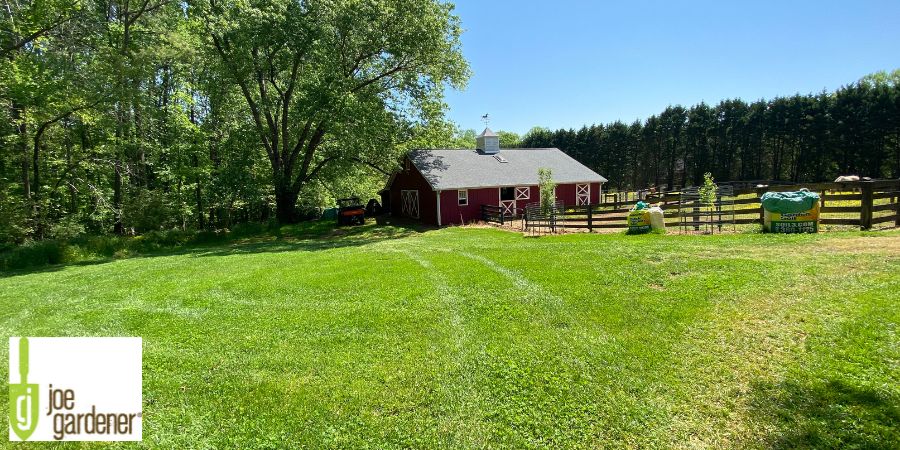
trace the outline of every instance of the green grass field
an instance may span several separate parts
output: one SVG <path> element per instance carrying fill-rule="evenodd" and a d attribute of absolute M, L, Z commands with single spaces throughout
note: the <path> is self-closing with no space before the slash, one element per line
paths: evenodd
<path fill-rule="evenodd" d="M 144 444 L 152 448 L 395 448 L 797 447 L 896 448 L 900 439 L 900 232 L 853 232 L 798 236 L 752 234 L 638 236 L 577 234 L 536 238 L 491 229 L 459 228 L 425 231 L 371 225 L 339 234 L 319 225 L 304 225 L 280 238 L 262 238 L 174 252 L 0 274 L 0 363 L 8 373 L 7 336 L 142 336 L 144 344 Z"/>

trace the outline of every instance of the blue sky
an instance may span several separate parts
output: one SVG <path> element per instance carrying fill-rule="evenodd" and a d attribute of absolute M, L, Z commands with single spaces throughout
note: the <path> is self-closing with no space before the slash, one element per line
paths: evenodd
<path fill-rule="evenodd" d="M 900 68 L 900 1 L 711 1 L 542 1 L 456 0 L 456 11 L 464 24 L 463 51 L 474 72 L 465 91 L 448 91 L 449 117 L 463 128 L 481 129 L 480 115 L 490 112 L 492 128 L 524 133 L 533 126 L 577 128 L 584 124 L 643 119 L 671 104 L 691 105 L 703 101 L 714 104 L 725 98 L 755 99 L 836 89 L 871 72 Z"/>

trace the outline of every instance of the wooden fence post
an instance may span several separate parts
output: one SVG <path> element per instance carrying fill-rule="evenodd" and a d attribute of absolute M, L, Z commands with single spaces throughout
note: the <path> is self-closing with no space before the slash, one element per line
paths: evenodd
<path fill-rule="evenodd" d="M 593 228 L 592 207 L 592 205 L 588 205 L 587 208 L 587 218 L 588 232 L 592 232 Z"/>
<path fill-rule="evenodd" d="M 900 197 L 896 197 L 895 200 L 894 204 L 895 208 L 894 213 L 895 211 L 895 227 L 900 227 Z"/>
<path fill-rule="evenodd" d="M 895 221 L 894 226 L 896 227 L 900 227 L 900 180 L 892 186 L 890 186 L 886 189 L 890 189 L 892 193 L 890 200 L 890 202 L 894 204 Z"/>
<path fill-rule="evenodd" d="M 700 231 L 700 209 L 699 205 L 701 204 L 701 200 L 697 199 L 692 202 L 693 207 L 692 209 L 693 223 L 694 231 Z"/>
<path fill-rule="evenodd" d="M 765 222 L 764 215 L 764 209 L 762 206 L 761 201 L 760 203 L 759 222 L 761 226 L 764 226 Z M 764 192 L 764 188 L 759 188 L 757 189 L 756 190 L 756 194 L 758 198 L 760 198 Z"/>
<path fill-rule="evenodd" d="M 872 181 L 860 182 L 861 194 L 861 205 L 860 226 L 862 230 L 867 230 L 871 228 L 872 224 L 872 218 L 873 214 L 872 210 L 873 206 L 873 190 Z"/>

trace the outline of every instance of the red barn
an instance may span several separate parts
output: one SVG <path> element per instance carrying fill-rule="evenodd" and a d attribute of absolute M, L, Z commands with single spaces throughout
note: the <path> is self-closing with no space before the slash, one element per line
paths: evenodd
<path fill-rule="evenodd" d="M 393 174 L 382 194 L 383 200 L 393 215 L 413 218 L 437 226 L 465 223 L 481 219 L 481 205 L 501 206 L 507 216 L 517 215 L 527 204 L 539 202 L 538 169 L 549 168 L 556 184 L 556 199 L 566 205 L 584 205 L 598 203 L 606 179 L 556 148 L 526 149 L 499 149 L 499 136 L 486 128 L 477 138 L 477 150 L 446 149 L 414 150 L 405 157 L 400 171 Z"/>

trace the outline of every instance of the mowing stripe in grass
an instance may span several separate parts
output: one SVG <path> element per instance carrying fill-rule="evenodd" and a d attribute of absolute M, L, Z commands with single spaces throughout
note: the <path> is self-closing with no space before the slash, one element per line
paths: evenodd
<path fill-rule="evenodd" d="M 446 402 L 445 406 L 449 407 L 449 423 L 445 425 L 449 434 L 445 442 L 448 448 L 471 447 L 480 447 L 485 445 L 486 432 L 483 428 L 478 413 L 484 408 L 482 399 L 478 392 L 473 373 L 473 362 L 471 333 L 466 326 L 460 313 L 464 301 L 447 283 L 446 278 L 419 250 L 416 246 L 397 246 L 396 250 L 410 258 L 424 269 L 434 289 L 435 299 L 445 312 L 448 331 L 451 336 L 451 346 L 448 357 L 448 367 L 445 367 L 442 376 L 447 378 L 446 382 L 441 383 L 442 396 Z"/>

